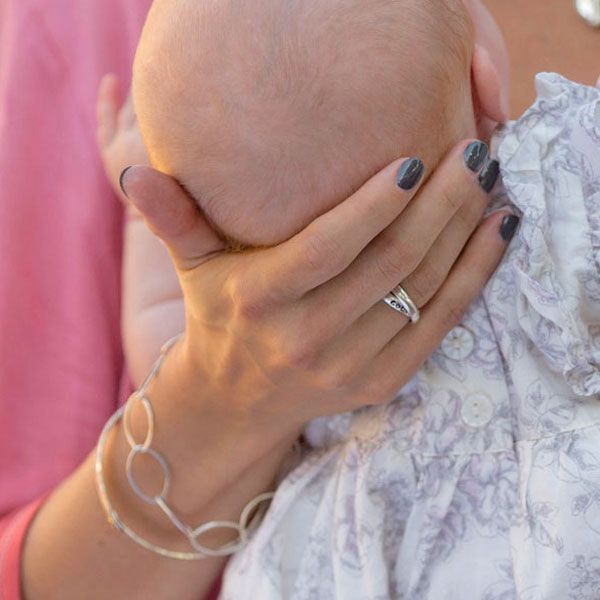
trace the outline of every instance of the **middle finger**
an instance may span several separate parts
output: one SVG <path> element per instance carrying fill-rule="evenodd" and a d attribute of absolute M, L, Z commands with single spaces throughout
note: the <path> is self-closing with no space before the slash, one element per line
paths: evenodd
<path fill-rule="evenodd" d="M 453 148 L 424 187 L 402 215 L 370 244 L 348 269 L 329 282 L 313 291 L 304 298 L 305 306 L 310 313 L 320 315 L 319 324 L 321 335 L 336 335 L 343 331 L 383 298 L 394 287 L 411 276 L 423 261 L 439 238 L 445 239 L 444 231 L 460 211 L 473 212 L 473 198 L 477 198 L 475 211 L 479 210 L 480 202 L 487 197 L 478 180 L 478 172 L 486 159 L 487 147 L 483 142 L 465 141 Z M 457 256 L 453 256 L 448 271 Z M 468 231 L 461 245 L 468 239 Z"/>
<path fill-rule="evenodd" d="M 479 181 L 482 187 L 481 192 L 474 194 L 470 201 L 465 202 L 461 208 L 454 216 L 429 250 L 418 267 L 402 282 L 402 286 L 419 308 L 424 306 L 434 295 L 442 285 L 475 229 L 481 221 L 489 199 L 487 194 L 492 188 L 499 174 L 499 163 L 495 160 L 487 162 L 480 174 Z"/>

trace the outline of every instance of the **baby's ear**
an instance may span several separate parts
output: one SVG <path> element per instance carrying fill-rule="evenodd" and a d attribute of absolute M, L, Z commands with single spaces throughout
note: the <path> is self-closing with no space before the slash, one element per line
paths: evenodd
<path fill-rule="evenodd" d="M 504 84 L 498 67 L 494 63 L 488 49 L 476 43 L 472 61 L 472 72 L 474 103 L 478 110 L 478 117 L 500 123 L 505 122 L 509 116 L 509 104 L 508 91 Z"/>

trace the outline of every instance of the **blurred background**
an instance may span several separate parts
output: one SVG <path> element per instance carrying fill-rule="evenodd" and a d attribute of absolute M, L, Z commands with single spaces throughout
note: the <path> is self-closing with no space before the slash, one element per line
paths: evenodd
<path fill-rule="evenodd" d="M 483 0 L 499 23 L 506 38 L 511 59 L 512 95 L 512 116 L 516 117 L 524 111 L 534 99 L 533 77 L 538 71 L 556 71 L 571 79 L 594 85 L 600 74 L 600 28 L 593 28 L 581 19 L 574 8 L 575 0 Z"/>

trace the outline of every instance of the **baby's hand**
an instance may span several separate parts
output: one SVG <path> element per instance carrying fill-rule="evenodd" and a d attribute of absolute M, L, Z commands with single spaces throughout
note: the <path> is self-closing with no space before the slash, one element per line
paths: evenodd
<path fill-rule="evenodd" d="M 139 129 L 130 91 L 122 107 L 119 103 L 119 94 L 120 86 L 118 78 L 113 74 L 108 74 L 103 77 L 99 88 L 97 102 L 97 139 L 106 173 L 115 191 L 121 199 L 125 200 L 119 185 L 119 179 L 122 172 L 126 167 L 133 165 L 145 165 L 150 164 Z"/>
<path fill-rule="evenodd" d="M 119 197 L 127 204 L 130 213 L 125 225 L 124 240 L 122 284 L 122 329 L 123 345 L 130 377 L 135 386 L 141 384 L 157 357 L 163 343 L 184 330 L 184 305 L 177 277 L 171 260 L 163 244 L 147 227 L 143 219 L 135 217 L 137 212 L 127 201 L 121 190 L 119 181 L 122 170 L 131 165 L 149 164 L 136 119 L 130 93 L 123 106 L 119 107 L 119 82 L 115 75 L 108 75 L 103 78 L 99 90 L 97 108 L 97 129 L 98 143 L 108 178 Z"/>

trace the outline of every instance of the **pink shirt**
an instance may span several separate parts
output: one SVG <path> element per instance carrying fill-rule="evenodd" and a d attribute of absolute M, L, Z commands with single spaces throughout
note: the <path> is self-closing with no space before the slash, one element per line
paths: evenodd
<path fill-rule="evenodd" d="M 106 181 L 95 145 L 95 98 L 101 75 L 112 70 L 128 83 L 133 50 L 151 0 L 0 0 L 0 518 L 0 591 L 0 600 L 19 600 L 20 547 L 29 523 L 45 494 L 68 476 L 94 446 L 101 427 L 118 403 L 123 370 L 120 336 L 120 276 L 122 209 Z"/>

